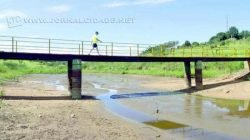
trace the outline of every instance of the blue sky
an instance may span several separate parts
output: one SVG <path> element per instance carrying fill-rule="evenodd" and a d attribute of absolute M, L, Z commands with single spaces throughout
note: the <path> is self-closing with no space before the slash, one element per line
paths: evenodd
<path fill-rule="evenodd" d="M 0 0 L 0 35 L 29 36 L 51 38 L 76 39 L 79 40 L 90 40 L 93 34 L 97 29 L 100 33 L 100 37 L 103 41 L 122 42 L 145 43 L 162 43 L 173 40 L 182 42 L 186 40 L 195 41 L 206 41 L 213 35 L 218 32 L 226 30 L 226 16 L 229 16 L 229 26 L 236 26 L 241 30 L 250 30 L 249 22 L 250 23 L 249 9 L 250 1 L 248 0 L 163 0 L 80 0 L 22 0 Z M 83 20 L 87 18 L 92 19 L 133 19 L 133 22 L 125 23 L 53 23 L 49 24 L 39 23 L 34 24 L 28 23 L 15 23 L 18 27 L 9 28 L 5 18 L 11 19 L 9 17 L 18 17 L 21 19 L 37 19 L 41 18 L 45 19 L 70 18 Z"/>

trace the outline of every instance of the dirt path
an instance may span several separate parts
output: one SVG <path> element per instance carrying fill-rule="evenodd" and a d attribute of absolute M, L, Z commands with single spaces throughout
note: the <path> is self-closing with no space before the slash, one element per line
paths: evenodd
<path fill-rule="evenodd" d="M 32 81 L 26 78 L 22 78 L 17 82 L 10 82 L 0 88 L 4 91 L 5 96 L 13 96 L 14 98 L 5 100 L 3 101 L 4 105 L 0 109 L 0 139 L 27 139 L 31 140 L 38 139 L 83 139 L 120 140 L 155 139 L 156 135 L 150 130 L 144 129 L 142 125 L 122 119 L 105 110 L 102 103 L 99 101 L 91 99 L 78 101 L 70 100 L 67 96 L 66 98 L 67 91 L 63 91 L 57 90 L 53 87 Z M 60 95 L 58 97 L 52 97 Z"/>

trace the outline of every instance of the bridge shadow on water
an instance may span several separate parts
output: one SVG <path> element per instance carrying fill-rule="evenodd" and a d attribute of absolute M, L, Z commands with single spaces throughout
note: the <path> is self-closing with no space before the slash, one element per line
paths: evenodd
<path fill-rule="evenodd" d="M 118 99 L 135 98 L 145 97 L 162 96 L 180 95 L 189 94 L 191 94 L 199 91 L 211 89 L 227 85 L 235 84 L 238 83 L 247 81 L 249 80 L 247 80 L 250 75 L 250 73 L 248 73 L 240 77 L 238 77 L 232 80 L 223 82 L 210 84 L 204 85 L 204 88 L 201 90 L 196 89 L 195 87 L 183 89 L 174 91 L 164 92 L 155 92 L 137 93 L 130 93 L 126 94 L 112 95 L 109 97 L 112 99 Z"/>
<path fill-rule="evenodd" d="M 131 93 L 125 94 L 111 95 L 110 98 L 113 99 L 119 99 L 134 98 L 147 97 L 162 96 L 166 96 L 177 95 L 181 95 L 186 94 L 188 93 L 180 92 L 148 92 L 144 93 Z"/>
<path fill-rule="evenodd" d="M 232 80 L 227 81 L 223 82 L 216 83 L 204 85 L 203 89 L 201 90 L 195 89 L 195 87 L 190 88 L 186 89 L 178 90 L 178 92 L 191 93 L 189 94 L 199 91 L 206 90 L 215 88 L 228 85 L 231 85 L 247 81 L 249 81 L 250 73 L 247 73 L 239 77 L 235 78 Z"/>

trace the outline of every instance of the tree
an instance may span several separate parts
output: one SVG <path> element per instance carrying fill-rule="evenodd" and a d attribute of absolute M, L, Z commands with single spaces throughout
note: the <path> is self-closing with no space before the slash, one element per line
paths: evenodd
<path fill-rule="evenodd" d="M 227 33 L 227 38 L 234 38 L 239 39 L 239 31 L 236 27 L 232 26 L 234 27 L 230 27 L 229 31 Z"/>
<path fill-rule="evenodd" d="M 227 34 L 223 32 L 221 32 L 216 35 L 216 36 L 219 41 L 223 41 L 227 39 Z"/>
<path fill-rule="evenodd" d="M 239 35 L 241 39 L 244 38 L 245 39 L 249 37 L 250 35 L 250 31 L 248 31 L 244 30 L 246 31 L 242 31 Z"/>
<path fill-rule="evenodd" d="M 218 42 L 218 40 L 216 36 L 212 36 L 209 41 L 209 43 L 214 43 Z"/>
<path fill-rule="evenodd" d="M 194 42 L 193 41 L 192 46 L 199 46 L 199 43 L 198 42 Z"/>
<path fill-rule="evenodd" d="M 187 42 L 186 40 L 183 46 L 188 47 L 192 46 L 191 45 L 190 41 L 187 40 Z"/>

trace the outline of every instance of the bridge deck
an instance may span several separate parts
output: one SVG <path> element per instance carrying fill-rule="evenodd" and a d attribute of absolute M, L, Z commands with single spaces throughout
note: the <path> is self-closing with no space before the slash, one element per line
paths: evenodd
<path fill-rule="evenodd" d="M 80 59 L 83 61 L 105 62 L 184 62 L 189 61 L 194 62 L 199 60 L 205 62 L 218 62 L 237 61 L 250 61 L 250 57 L 155 57 L 143 56 L 139 57 L 135 56 L 106 56 L 86 55 L 82 55 L 62 54 L 54 54 L 34 53 L 20 53 L 4 52 L 0 52 L 0 59 L 22 60 L 34 60 L 55 61 L 67 61 L 75 59 Z"/>

